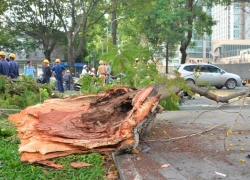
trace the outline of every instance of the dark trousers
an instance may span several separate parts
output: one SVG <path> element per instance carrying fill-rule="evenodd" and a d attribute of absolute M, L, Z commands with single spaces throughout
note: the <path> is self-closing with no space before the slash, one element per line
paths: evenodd
<path fill-rule="evenodd" d="M 63 78 L 57 78 L 57 87 L 58 91 L 63 93 L 64 92 L 63 83 Z"/>
<path fill-rule="evenodd" d="M 66 80 L 66 85 L 67 89 L 71 90 L 70 89 L 70 80 Z"/>

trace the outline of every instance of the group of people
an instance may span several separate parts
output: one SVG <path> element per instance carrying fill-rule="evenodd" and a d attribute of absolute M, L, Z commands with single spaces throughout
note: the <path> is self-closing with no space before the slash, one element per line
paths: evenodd
<path fill-rule="evenodd" d="M 63 78 L 64 72 L 66 69 L 65 67 L 61 65 L 61 63 L 60 59 L 56 59 L 55 62 L 54 66 L 51 69 L 49 65 L 49 60 L 45 59 L 43 62 L 42 75 L 42 83 L 49 83 L 50 81 L 51 75 L 52 77 L 52 72 L 54 72 L 54 75 L 56 79 L 56 85 L 59 92 L 63 93 L 64 91 L 63 82 Z M 68 73 L 68 70 L 67 71 Z"/>
<path fill-rule="evenodd" d="M 63 83 L 63 75 L 66 68 L 59 63 L 61 63 L 60 59 L 56 59 L 55 62 L 54 66 L 51 68 L 49 64 L 50 63 L 49 60 L 45 59 L 44 58 L 42 72 L 42 77 L 41 82 L 42 84 L 49 83 L 50 83 L 50 79 L 54 71 L 54 75 L 56 79 L 56 84 L 58 91 L 63 93 L 64 92 Z M 24 73 L 26 76 L 30 76 L 30 77 L 34 78 L 35 76 L 36 69 L 32 65 L 32 61 L 27 61 L 27 63 L 25 67 L 24 68 Z"/>
<path fill-rule="evenodd" d="M 9 53 L 9 58 L 6 58 L 6 52 L 2 51 L 0 51 L 0 75 L 3 75 L 9 77 L 13 79 L 18 78 L 19 74 L 19 66 L 17 62 L 15 61 L 16 55 L 12 53 L 10 55 Z"/>
<path fill-rule="evenodd" d="M 41 84 L 49 83 L 53 72 L 57 82 L 57 87 L 58 91 L 63 93 L 64 92 L 63 83 L 63 79 L 65 79 L 66 83 L 66 87 L 70 87 L 71 75 L 69 70 L 65 70 L 67 69 L 59 63 L 61 63 L 60 59 L 56 59 L 55 62 L 54 66 L 51 68 L 49 65 L 49 60 L 45 59 L 43 62 L 42 75 L 42 79 Z M 19 77 L 19 66 L 17 62 L 15 61 L 16 55 L 12 53 L 10 55 L 9 53 L 9 58 L 6 58 L 6 54 L 4 51 L 0 51 L 0 75 L 3 75 L 11 78 L 14 79 Z M 87 66 L 88 65 L 84 65 L 82 70 L 81 77 L 85 76 L 86 75 L 97 76 L 101 78 L 103 86 L 110 83 L 111 68 L 110 67 L 108 63 L 101 60 L 99 63 L 98 71 L 94 68 L 93 67 L 90 71 Z M 35 75 L 36 69 L 32 65 L 32 61 L 27 61 L 27 63 L 25 67 L 24 68 L 24 74 L 33 78 L 35 77 Z"/>
<path fill-rule="evenodd" d="M 86 75 L 97 76 L 101 78 L 103 86 L 105 86 L 105 85 L 110 83 L 111 68 L 108 63 L 109 62 L 107 62 L 100 60 L 99 63 L 98 71 L 96 72 L 95 68 L 93 68 L 90 70 L 89 70 L 87 65 L 84 65 L 82 71 L 80 78 L 81 77 L 82 77 Z"/>

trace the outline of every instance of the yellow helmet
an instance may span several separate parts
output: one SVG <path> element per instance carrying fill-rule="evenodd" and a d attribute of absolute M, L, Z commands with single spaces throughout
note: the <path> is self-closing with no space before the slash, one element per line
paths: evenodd
<path fill-rule="evenodd" d="M 105 64 L 104 63 L 104 61 L 100 60 L 99 63 L 101 65 Z"/>
<path fill-rule="evenodd" d="M 43 62 L 44 63 L 49 64 L 49 62 L 46 58 Z"/>
<path fill-rule="evenodd" d="M 70 73 L 70 70 L 66 70 L 67 73 Z"/>
<path fill-rule="evenodd" d="M 12 53 L 8 56 L 11 58 L 15 59 L 16 57 L 16 55 Z"/>
<path fill-rule="evenodd" d="M 60 63 L 61 62 L 60 59 L 56 59 L 55 61 L 56 63 Z"/>
<path fill-rule="evenodd" d="M 6 54 L 4 51 L 3 51 L 0 51 L 0 56 L 4 56 L 5 58 Z"/>

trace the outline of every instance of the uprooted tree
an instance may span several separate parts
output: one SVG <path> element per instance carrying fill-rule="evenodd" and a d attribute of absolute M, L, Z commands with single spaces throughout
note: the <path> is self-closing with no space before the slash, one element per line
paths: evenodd
<path fill-rule="evenodd" d="M 65 98 L 66 99 L 51 99 L 47 100 L 42 104 L 28 107 L 20 112 L 9 116 L 9 118 L 17 128 L 18 132 L 18 136 L 21 140 L 19 151 L 21 154 L 21 161 L 25 162 L 46 164 L 48 159 L 73 154 L 79 154 L 93 152 L 125 151 L 130 151 L 138 146 L 140 136 L 147 133 L 153 125 L 156 113 L 162 110 L 159 105 L 159 101 L 164 98 L 168 97 L 179 92 L 183 88 L 174 85 L 167 87 L 164 85 L 154 85 L 136 90 L 128 87 L 119 87 L 107 90 L 94 95 L 83 95 Z M 226 102 L 235 97 L 247 94 L 249 92 L 243 92 L 235 93 L 225 97 L 220 97 L 194 85 L 188 85 L 191 90 L 218 102 Z"/>
<path fill-rule="evenodd" d="M 49 99 L 40 104 L 34 106 L 30 106 L 18 113 L 9 116 L 9 118 L 17 128 L 18 132 L 18 136 L 21 140 L 19 151 L 21 154 L 21 161 L 32 163 L 36 162 L 47 165 L 56 166 L 53 162 L 46 161 L 56 157 L 65 156 L 71 154 L 79 154 L 92 152 L 129 151 L 135 149 L 138 145 L 140 137 L 148 132 L 153 125 L 156 113 L 162 111 L 162 109 L 159 104 L 160 100 L 170 97 L 173 99 L 177 98 L 176 94 L 183 89 L 189 93 L 194 92 L 213 100 L 226 103 L 233 98 L 247 94 L 249 92 L 238 92 L 225 97 L 221 97 L 210 93 L 209 91 L 187 83 L 180 77 L 171 78 L 165 75 L 160 75 L 156 69 L 154 64 L 145 62 L 145 49 L 133 46 L 127 46 L 120 49 L 114 47 L 109 49 L 108 53 L 101 58 L 108 59 L 115 74 L 126 74 L 121 80 L 108 87 L 111 89 L 94 94 L 76 96 L 63 99 Z M 98 86 L 98 82 L 92 82 L 90 77 L 86 79 L 82 78 L 85 86 L 83 92 L 92 93 L 85 90 L 94 88 L 104 90 Z M 134 61 L 135 57 L 140 57 L 138 62 Z"/>

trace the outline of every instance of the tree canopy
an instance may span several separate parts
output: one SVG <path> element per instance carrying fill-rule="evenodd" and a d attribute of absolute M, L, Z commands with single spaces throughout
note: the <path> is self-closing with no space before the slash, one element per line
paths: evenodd
<path fill-rule="evenodd" d="M 2 0 L 1 11 L 4 17 L 1 24 L 1 45 L 12 50 L 16 50 L 25 47 L 27 49 L 42 47 L 45 57 L 49 59 L 56 45 L 65 47 L 65 51 L 66 59 L 72 68 L 75 61 L 88 61 L 93 57 L 98 58 L 101 53 L 108 50 L 106 42 L 111 42 L 110 38 L 112 37 L 112 43 L 118 46 L 127 46 L 128 44 L 141 45 L 150 49 L 156 52 L 163 46 L 166 50 L 166 62 L 178 46 L 182 54 L 181 63 L 185 63 L 187 55 L 186 51 L 192 42 L 193 34 L 200 36 L 208 35 L 212 33 L 212 27 L 215 23 L 206 11 L 213 6 L 219 4 L 227 6 L 234 2 L 231 0 L 202 0 L 198 1 L 192 0 L 126 0 L 114 0 L 110 1 L 102 0 L 74 0 L 70 1 L 60 0 L 47 0 L 43 1 L 35 0 L 25 0 L 21 1 L 17 0 Z M 109 14 L 108 18 L 103 15 Z M 242 0 L 238 2 L 246 2 Z"/>

